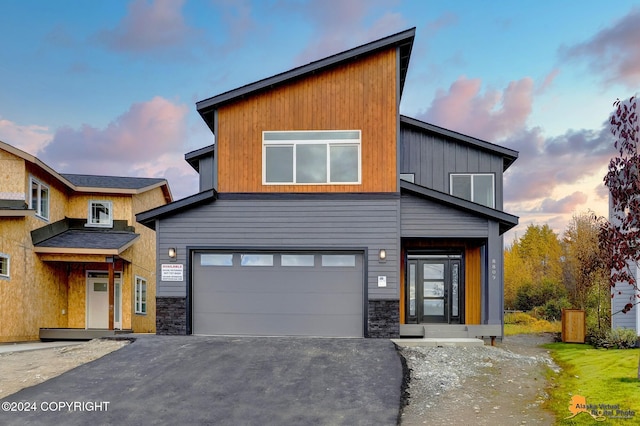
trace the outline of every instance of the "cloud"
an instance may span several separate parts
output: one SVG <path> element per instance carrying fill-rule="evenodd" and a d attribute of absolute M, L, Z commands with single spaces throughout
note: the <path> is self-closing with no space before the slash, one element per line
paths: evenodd
<path fill-rule="evenodd" d="M 0 118 L 0 140 L 24 151 L 32 155 L 37 156 L 42 149 L 50 142 L 53 136 L 48 127 L 37 125 L 20 125 L 14 122 Z"/>
<path fill-rule="evenodd" d="M 537 89 L 536 94 L 541 94 L 551 87 L 556 78 L 560 73 L 560 71 L 557 67 L 550 72 L 550 73 L 546 75 L 542 83 Z"/>
<path fill-rule="evenodd" d="M 540 206 L 540 210 L 546 213 L 571 213 L 577 209 L 577 207 L 587 202 L 588 198 L 584 192 L 577 191 L 559 200 L 548 198 L 543 200 Z"/>
<path fill-rule="evenodd" d="M 549 138 L 545 138 L 539 128 L 525 130 L 505 140 L 504 144 L 520 152 L 519 158 L 505 175 L 505 198 L 511 202 L 528 201 L 544 198 L 549 198 L 558 186 L 578 184 L 585 178 L 589 177 L 606 165 L 615 152 L 610 134 L 607 126 L 603 124 L 602 130 L 583 130 L 575 131 L 571 130 L 560 136 Z"/>
<path fill-rule="evenodd" d="M 504 138 L 523 128 L 532 110 L 533 81 L 530 77 L 511 82 L 502 92 L 493 90 L 481 93 L 482 83 L 480 79 L 469 79 L 465 77 L 460 77 L 450 86 L 448 91 L 439 90 L 431 104 L 424 113 L 418 114 L 417 118 L 463 133 L 487 140 L 495 140 Z"/>
<path fill-rule="evenodd" d="M 98 39 L 109 48 L 116 51 L 135 53 L 164 50 L 171 47 L 182 46 L 191 36 L 193 31 L 186 23 L 182 12 L 183 0 L 138 0 L 133 0 L 128 7 L 127 13 L 115 28 L 102 30 L 97 35 Z"/>
<path fill-rule="evenodd" d="M 326 0 L 321 2 L 312 1 L 302 5 L 289 2 L 281 2 L 280 7 L 301 13 L 311 24 L 314 30 L 312 40 L 308 45 L 295 59 L 295 63 L 299 65 L 308 63 L 321 58 L 402 30 L 406 28 L 406 23 L 401 14 L 388 11 L 381 12 L 378 18 L 371 22 L 367 22 L 369 18 L 382 7 L 387 8 L 393 6 L 388 2 L 364 0 Z"/>
<path fill-rule="evenodd" d="M 86 124 L 79 128 L 64 127 L 57 129 L 52 141 L 46 147 L 41 157 L 60 172 L 116 175 L 127 175 L 139 163 L 154 162 L 162 155 L 170 154 L 180 157 L 185 148 L 186 134 L 186 115 L 189 108 L 185 105 L 177 105 L 161 97 L 156 97 L 147 102 L 133 104 L 130 109 L 110 123 L 103 130 Z"/>
<path fill-rule="evenodd" d="M 252 6 L 250 2 L 246 0 L 214 0 L 213 2 L 217 7 L 221 14 L 221 21 L 223 22 L 228 34 L 228 40 L 221 49 L 226 52 L 236 49 L 242 46 L 247 38 L 258 26 L 258 22 L 254 19 Z"/>
<path fill-rule="evenodd" d="M 596 74 L 600 75 L 606 84 L 622 83 L 635 91 L 640 83 L 640 24 L 640 8 L 634 7 L 628 14 L 610 26 L 596 33 L 590 40 L 568 47 L 562 48 L 560 54 L 567 60 L 587 60 L 590 69 Z"/>

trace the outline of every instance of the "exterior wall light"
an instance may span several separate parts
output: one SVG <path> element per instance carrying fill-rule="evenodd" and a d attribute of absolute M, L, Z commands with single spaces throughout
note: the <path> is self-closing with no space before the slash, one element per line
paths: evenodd
<path fill-rule="evenodd" d="M 169 258 L 175 260 L 177 256 L 177 251 L 175 247 L 170 247 L 168 250 L 168 254 Z"/>
<path fill-rule="evenodd" d="M 379 252 L 379 260 L 381 261 L 385 261 L 387 256 L 386 251 L 385 249 L 380 249 Z"/>

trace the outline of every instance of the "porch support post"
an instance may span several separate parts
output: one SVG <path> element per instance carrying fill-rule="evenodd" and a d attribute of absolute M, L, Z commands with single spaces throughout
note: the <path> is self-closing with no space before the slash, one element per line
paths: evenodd
<path fill-rule="evenodd" d="M 114 271 L 114 265 L 115 259 L 108 263 L 108 293 L 109 301 L 108 324 L 108 329 L 113 331 L 114 327 L 114 290 L 115 286 Z"/>

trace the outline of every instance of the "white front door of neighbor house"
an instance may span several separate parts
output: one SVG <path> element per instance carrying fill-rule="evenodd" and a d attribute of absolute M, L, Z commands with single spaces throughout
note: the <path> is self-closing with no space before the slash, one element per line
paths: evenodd
<path fill-rule="evenodd" d="M 87 329 L 108 329 L 109 323 L 109 303 L 108 280 L 108 273 L 104 272 L 89 272 L 87 278 Z M 120 273 L 115 273 L 114 304 L 114 329 L 122 329 L 121 316 L 121 284 Z"/>

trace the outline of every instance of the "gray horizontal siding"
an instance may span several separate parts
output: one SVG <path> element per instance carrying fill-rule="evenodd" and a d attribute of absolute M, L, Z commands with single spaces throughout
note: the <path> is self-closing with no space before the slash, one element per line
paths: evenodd
<path fill-rule="evenodd" d="M 244 249 L 248 248 L 279 249 L 368 249 L 368 299 L 391 299 L 399 297 L 399 247 L 398 220 L 399 198 L 388 199 L 330 200 L 324 199 L 288 200 L 284 199 L 226 200 L 222 199 L 207 205 L 199 206 L 173 216 L 161 219 L 157 229 L 159 264 L 170 262 L 167 256 L 169 246 L 178 248 L 178 262 L 185 264 L 185 280 L 186 274 L 186 247 L 203 248 L 207 247 Z M 184 297 L 186 293 L 186 282 L 167 282 L 158 280 L 157 293 L 159 297 Z M 377 288 L 377 278 L 380 274 L 387 276 L 387 287 Z M 381 247 L 387 250 L 387 261 L 382 263 L 378 261 L 378 252 Z"/>
<path fill-rule="evenodd" d="M 410 128 L 401 128 L 400 157 L 400 173 L 415 173 L 415 183 L 442 192 L 449 193 L 449 177 L 451 173 L 495 173 L 496 193 L 496 208 L 501 210 L 503 205 L 503 158 L 499 156 L 436 135 L 419 132 Z"/>
<path fill-rule="evenodd" d="M 627 283 L 617 283 L 614 289 L 614 296 L 612 300 L 612 314 L 618 311 L 619 313 L 612 315 L 612 328 L 624 328 L 637 329 L 637 316 L 640 305 L 634 306 L 630 312 L 624 313 L 619 312 L 622 310 L 627 303 L 634 302 L 638 300 L 635 296 L 635 289 Z M 621 295 L 617 293 L 621 291 Z"/>
<path fill-rule="evenodd" d="M 408 194 L 403 194 L 401 198 L 401 237 L 417 237 L 436 238 L 440 237 L 455 238 L 486 238 L 489 234 L 489 220 L 430 201 Z"/>

